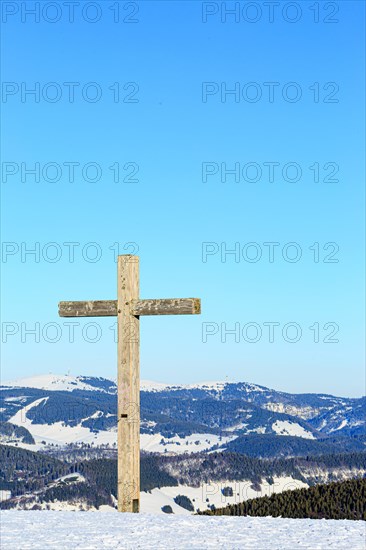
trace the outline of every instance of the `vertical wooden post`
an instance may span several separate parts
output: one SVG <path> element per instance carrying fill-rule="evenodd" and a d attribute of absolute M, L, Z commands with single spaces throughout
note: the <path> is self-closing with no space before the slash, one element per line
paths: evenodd
<path fill-rule="evenodd" d="M 140 378 L 139 355 L 139 315 L 167 315 L 200 314 L 200 300 L 196 298 L 177 298 L 157 300 L 151 299 L 139 300 L 139 256 L 127 255 L 120 255 L 117 260 L 117 300 L 59 302 L 59 316 L 64 317 L 117 316 L 118 322 L 118 377 L 117 381 L 118 391 L 117 425 L 118 435 L 118 510 L 122 512 L 139 512 L 140 504 Z"/>
<path fill-rule="evenodd" d="M 123 512 L 139 512 L 140 478 L 140 380 L 139 357 L 139 317 L 131 314 L 131 301 L 139 299 L 139 256 L 123 255 L 118 257 L 117 269 L 118 273 L 117 305 L 118 327 L 118 475 L 118 511 Z"/>

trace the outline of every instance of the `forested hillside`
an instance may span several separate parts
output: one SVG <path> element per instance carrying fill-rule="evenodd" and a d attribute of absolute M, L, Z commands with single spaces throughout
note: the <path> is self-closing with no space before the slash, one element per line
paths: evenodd
<path fill-rule="evenodd" d="M 33 437 L 29 431 L 25 428 L 21 426 L 18 426 L 9 422 L 0 421 L 0 435 L 2 442 L 20 442 L 28 444 L 34 444 L 35 442 Z"/>
<path fill-rule="evenodd" d="M 0 445 L 0 490 L 10 490 L 13 495 L 19 495 L 41 489 L 50 482 L 70 472 L 70 466 L 59 460 L 43 454 L 36 452 L 29 451 L 24 449 L 5 445 Z"/>
<path fill-rule="evenodd" d="M 290 518 L 335 519 L 366 520 L 366 479 L 355 479 L 311 487 L 307 489 L 298 489 L 249 500 L 238 504 L 230 505 L 224 508 L 202 512 L 205 515 L 256 516 L 266 516 Z"/>
<path fill-rule="evenodd" d="M 366 438 L 365 435 L 349 437 L 327 437 L 314 440 L 292 436 L 280 437 L 270 434 L 252 434 L 240 436 L 224 445 L 227 451 L 239 453 L 254 457 L 267 458 L 282 457 L 332 454 L 346 452 L 351 452 L 364 451 Z"/>
<path fill-rule="evenodd" d="M 232 383 L 220 382 L 182 386 L 155 385 L 141 382 L 141 435 L 142 449 L 152 452 L 172 452 L 177 453 L 224 450 L 260 457 L 305 456 L 309 454 L 327 454 L 345 451 L 356 452 L 364 449 L 366 434 L 366 398 L 353 399 L 321 394 L 290 394 L 245 382 Z M 23 428 L 19 433 L 6 424 L 0 431 L 0 441 L 4 443 L 33 443 L 32 439 L 46 450 L 52 446 L 81 443 L 98 445 L 106 443 L 112 448 L 117 439 L 117 389 L 114 382 L 102 378 L 49 374 L 11 382 L 0 386 L 1 410 L 1 420 Z M 73 428 L 69 430 L 60 431 L 61 426 Z M 13 441 L 9 441 L 10 430 Z"/>
<path fill-rule="evenodd" d="M 275 478 L 290 478 L 311 485 L 319 483 L 364 476 L 366 472 L 366 453 L 348 453 L 300 458 L 260 459 L 236 453 L 202 453 L 191 455 L 170 456 L 142 453 L 141 458 L 141 491 L 150 491 L 155 488 L 170 487 L 181 485 L 198 488 L 204 484 L 246 480 L 257 491 L 261 483 L 272 485 Z M 0 490 L 10 490 L 12 498 L 1 503 L 0 508 L 23 507 L 56 500 L 67 502 L 83 501 L 86 506 L 98 507 L 102 504 L 114 505 L 110 496 L 116 497 L 117 481 L 117 459 L 102 459 L 78 460 L 65 462 L 41 453 L 37 453 L 10 446 L 0 445 Z"/>

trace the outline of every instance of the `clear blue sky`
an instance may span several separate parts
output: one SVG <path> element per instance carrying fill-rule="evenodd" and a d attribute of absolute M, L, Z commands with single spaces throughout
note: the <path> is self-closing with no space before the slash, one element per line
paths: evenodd
<path fill-rule="evenodd" d="M 115 299 L 116 293 L 115 242 L 121 253 L 136 251 L 140 255 L 141 297 L 152 298 L 198 296 L 202 301 L 202 316 L 147 318 L 141 320 L 141 378 L 178 383 L 213 380 L 249 381 L 292 392 L 320 392 L 359 397 L 364 391 L 364 238 L 364 2 L 298 2 L 290 9 L 284 1 L 274 10 L 272 23 L 266 4 L 241 2 L 236 15 L 225 14 L 220 2 L 138 2 L 111 2 L 74 5 L 74 23 L 64 2 L 35 16 L 22 11 L 21 2 L 3 2 L 3 172 L 2 265 L 3 379 L 48 372 L 116 376 L 116 349 L 111 328 L 114 319 L 81 319 L 71 343 L 65 320 L 58 318 L 57 305 L 60 300 Z M 84 341 L 95 336 L 90 322 L 100 323 L 101 336 L 99 342 Z M 25 331 L 39 322 L 40 342 Z M 39 182 L 26 170 L 39 163 Z M 24 251 L 39 246 L 39 260 Z M 73 262 L 69 261 L 70 242 L 76 243 Z M 275 242 L 273 261 L 269 261 L 269 242 Z M 39 97 L 25 92 L 39 85 Z M 239 251 L 239 257 L 225 254 L 225 248 Z M 223 330 L 235 328 L 240 333 L 225 336 Z M 272 343 L 269 334 L 271 322 L 276 323 Z M 241 173 L 225 175 L 225 167 Z M 203 343 L 202 332 L 213 331 Z M 59 335 L 49 323 L 59 323 Z M 297 263 L 289 260 L 302 253 Z M 75 163 L 72 181 L 70 163 Z M 236 3 L 225 2 L 228 10 Z"/>

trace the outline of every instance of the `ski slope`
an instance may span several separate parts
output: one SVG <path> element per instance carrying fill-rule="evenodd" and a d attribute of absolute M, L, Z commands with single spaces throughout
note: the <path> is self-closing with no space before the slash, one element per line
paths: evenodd
<path fill-rule="evenodd" d="M 17 548 L 24 550 L 44 550 L 48 548 L 55 550 L 88 550 L 121 549 L 125 550 L 140 549 L 200 549 L 244 550 L 248 549 L 265 550 L 292 550 L 303 548 L 314 550 L 343 549 L 362 550 L 365 546 L 365 522 L 344 520 L 319 520 L 274 518 L 186 516 L 167 515 L 161 516 L 146 514 L 120 514 L 116 512 L 86 512 L 82 513 L 42 511 L 3 511 L 1 515 L 1 534 L 2 550 L 13 550 Z"/>

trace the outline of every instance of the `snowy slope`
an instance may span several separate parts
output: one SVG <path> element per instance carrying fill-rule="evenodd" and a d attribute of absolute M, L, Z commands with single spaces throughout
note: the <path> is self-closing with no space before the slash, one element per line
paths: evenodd
<path fill-rule="evenodd" d="M 75 426 L 69 426 L 62 422 L 55 422 L 51 424 L 34 424 L 27 416 L 27 412 L 42 403 L 46 402 L 48 398 L 44 397 L 36 400 L 18 411 L 10 420 L 11 423 L 26 428 L 33 436 L 38 449 L 42 446 L 41 443 L 50 444 L 59 444 L 63 445 L 69 443 L 80 443 L 78 442 L 90 443 L 94 442 L 95 445 L 106 444 L 113 445 L 117 440 L 117 434 L 116 430 L 112 431 L 100 431 L 97 433 L 92 432 L 89 428 L 84 427 L 79 424 Z M 31 450 L 35 450 L 35 446 L 19 443 L 19 446 Z"/>
<path fill-rule="evenodd" d="M 313 434 L 303 428 L 303 427 L 296 423 L 288 421 L 281 421 L 277 420 L 272 426 L 272 429 L 279 435 L 297 436 L 309 439 L 315 439 Z"/>
<path fill-rule="evenodd" d="M 48 548 L 55 550 L 75 549 L 86 550 L 120 549 L 129 550 L 137 548 L 144 549 L 206 549 L 245 550 L 251 548 L 261 550 L 292 550 L 296 548 L 317 549 L 347 549 L 360 550 L 364 549 L 365 535 L 365 525 L 363 521 L 266 518 L 218 516 L 214 517 L 175 515 L 126 514 L 95 512 L 78 513 L 43 511 L 6 511 L 1 513 L 1 532 L 2 550 L 12 550 L 19 548 L 30 550 L 44 550 Z"/>
<path fill-rule="evenodd" d="M 101 391 L 97 385 L 91 385 L 88 380 L 107 380 L 112 384 L 116 384 L 116 380 L 99 377 L 95 377 L 75 376 L 67 374 L 64 375 L 49 373 L 5 381 L 0 384 L 4 387 L 23 387 L 36 388 L 51 391 L 61 391 L 86 390 Z M 229 382 L 224 381 L 207 381 L 189 384 L 171 384 L 147 380 L 141 380 L 140 385 L 141 391 L 154 392 L 164 391 L 191 390 L 197 389 L 205 391 L 222 392 Z M 264 392 L 266 388 L 250 383 L 245 383 L 246 392 Z"/>
<path fill-rule="evenodd" d="M 9 421 L 14 424 L 26 428 L 32 435 L 35 441 L 35 445 L 31 445 L 18 441 L 16 442 L 18 446 L 31 450 L 39 450 L 45 445 L 55 444 L 64 445 L 70 443 L 78 444 L 82 442 L 96 445 L 103 445 L 107 444 L 111 446 L 117 443 L 117 432 L 116 428 L 107 431 L 101 430 L 96 432 L 84 427 L 80 423 L 75 426 L 69 426 L 62 422 L 55 422 L 51 424 L 34 424 L 27 416 L 27 412 L 41 404 L 47 402 L 48 397 L 44 397 L 36 400 L 19 410 Z M 177 436 L 167 439 L 164 438 L 160 432 L 155 434 L 141 434 L 141 449 L 150 452 L 168 452 L 178 454 L 196 452 L 207 450 L 218 444 L 224 444 L 235 439 L 235 436 L 221 437 L 209 433 L 205 434 L 194 434 L 184 437 Z M 9 444 L 15 444 L 15 442 L 6 442 Z M 97 413 L 91 416 L 98 417 Z M 0 442 L 5 442 L 0 437 Z"/>
<path fill-rule="evenodd" d="M 21 387 L 36 388 L 51 391 L 71 391 L 75 390 L 100 391 L 99 387 L 87 383 L 88 377 L 78 376 L 73 376 L 68 374 L 62 375 L 50 373 L 27 377 L 1 382 L 3 387 Z M 212 382 L 213 381 L 190 384 L 177 385 L 147 380 L 141 380 L 140 387 L 141 391 L 154 392 L 166 390 L 193 389 L 199 389 L 215 391 L 221 391 L 227 383 L 222 381 Z M 111 384 L 115 384 L 115 380 L 102 378 L 98 380 L 108 380 Z M 252 385 L 255 390 L 261 387 Z"/>
<path fill-rule="evenodd" d="M 159 433 L 157 434 L 141 434 L 140 441 L 142 450 L 150 452 L 168 452 L 178 454 L 197 452 L 211 449 L 214 446 L 219 444 L 224 445 L 228 442 L 233 440 L 237 437 L 233 436 L 228 437 L 224 436 L 220 437 L 209 433 L 203 434 L 194 433 L 188 436 L 183 437 L 175 436 L 171 438 L 165 438 Z"/>
<path fill-rule="evenodd" d="M 288 490 L 293 490 L 309 487 L 306 483 L 288 476 L 279 477 L 273 476 L 273 484 L 269 485 L 265 480 L 261 483 L 257 490 L 253 488 L 252 482 L 248 480 L 236 481 L 229 481 L 212 482 L 195 487 L 183 485 L 168 487 L 155 488 L 150 492 L 141 492 L 141 508 L 142 512 L 162 514 L 161 506 L 170 505 L 175 514 L 191 515 L 192 513 L 177 505 L 173 499 L 179 495 L 183 495 L 188 497 L 194 506 L 195 512 L 198 510 L 203 511 L 213 505 L 217 508 L 236 503 L 253 498 L 268 496 Z M 233 496 L 224 496 L 222 490 L 228 487 L 232 488 Z"/>
<path fill-rule="evenodd" d="M 25 378 L 21 378 L 2 382 L 2 386 L 10 388 L 14 387 L 35 388 L 50 391 L 72 391 L 76 390 L 95 391 L 95 390 L 102 391 L 101 389 L 87 383 L 88 378 L 80 376 L 60 375 L 49 373 Z M 96 380 L 106 380 L 101 378 L 96 378 Z"/>

